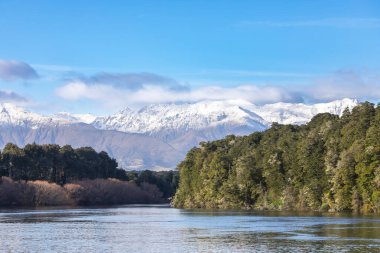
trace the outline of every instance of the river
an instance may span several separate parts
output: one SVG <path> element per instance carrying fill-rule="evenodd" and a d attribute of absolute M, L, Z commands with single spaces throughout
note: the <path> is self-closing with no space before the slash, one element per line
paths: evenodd
<path fill-rule="evenodd" d="M 135 205 L 106 208 L 79 208 L 71 209 L 67 208 L 22 210 L 18 209 L 0 209 L 0 252 L 7 252 L 380 252 L 380 216 L 359 216 L 347 214 L 336 214 L 280 212 L 219 211 L 197 210 L 183 210 L 157 205 Z"/>

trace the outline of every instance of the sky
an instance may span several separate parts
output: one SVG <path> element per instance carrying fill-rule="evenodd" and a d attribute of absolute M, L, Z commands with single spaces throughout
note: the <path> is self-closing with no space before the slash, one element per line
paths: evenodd
<path fill-rule="evenodd" d="M 380 101 L 380 0 L 341 1 L 296 1 L 222 1 L 181 1 L 127 1 L 41 1 L 0 0 L 0 102 L 14 103 L 35 111 L 48 114 L 61 111 L 77 113 L 110 114 L 127 107 L 137 109 L 145 105 L 155 103 L 167 103 L 196 102 L 201 100 L 244 99 L 256 104 L 283 102 L 302 102 L 307 103 L 326 102 L 347 97 L 376 103 Z"/>

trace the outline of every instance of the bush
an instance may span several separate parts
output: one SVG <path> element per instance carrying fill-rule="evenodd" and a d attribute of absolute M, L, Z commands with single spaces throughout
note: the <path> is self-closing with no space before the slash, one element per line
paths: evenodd
<path fill-rule="evenodd" d="M 33 206 L 34 204 L 35 193 L 35 189 L 30 185 L 25 182 L 26 181 L 15 182 L 11 179 L 7 177 L 0 177 L 0 206 Z"/>
<path fill-rule="evenodd" d="M 68 194 L 63 187 L 60 186 L 54 183 L 50 183 L 46 181 L 37 180 L 39 181 L 34 181 L 28 182 L 29 185 L 34 188 L 35 192 L 34 199 L 34 205 L 37 206 L 55 206 L 72 205 L 73 203 Z"/>
<path fill-rule="evenodd" d="M 143 187 L 139 187 L 134 183 L 122 181 L 115 179 L 97 179 L 93 180 L 85 180 L 79 181 L 65 187 L 70 189 L 71 198 L 75 200 L 80 205 L 98 205 L 131 204 L 154 203 L 161 203 L 165 201 L 161 198 L 162 194 L 157 187 L 149 184 L 143 184 Z"/>
<path fill-rule="evenodd" d="M 132 182 L 127 182 L 114 179 L 100 179 L 76 181 L 72 183 L 61 186 L 54 183 L 50 183 L 46 181 L 14 181 L 7 177 L 0 177 L 0 206 L 52 206 L 75 205 L 106 205 L 129 204 L 165 203 L 165 200 L 157 186 L 147 183 L 143 183 L 139 186 Z"/>

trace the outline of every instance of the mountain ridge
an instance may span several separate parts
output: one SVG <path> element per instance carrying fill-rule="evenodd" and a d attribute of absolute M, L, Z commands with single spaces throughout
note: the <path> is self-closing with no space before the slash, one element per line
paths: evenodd
<path fill-rule="evenodd" d="M 28 143 L 35 142 L 39 144 L 50 143 L 63 145 L 68 144 L 75 146 L 92 146 L 98 151 L 104 150 L 116 159 L 123 168 L 130 169 L 173 169 L 191 147 L 197 146 L 201 141 L 210 141 L 222 138 L 229 134 L 246 135 L 256 131 L 266 130 L 274 121 L 283 124 L 303 124 L 309 121 L 314 115 L 324 112 L 341 115 L 345 108 L 351 109 L 359 103 L 355 99 L 343 99 L 327 103 L 321 103 L 312 105 L 284 103 L 271 104 L 258 106 L 244 100 L 204 101 L 194 103 L 150 105 L 137 110 L 126 108 L 112 115 L 96 117 L 89 114 L 74 114 L 62 112 L 46 116 L 32 112 L 8 103 L 0 103 L 0 147 L 4 146 L 8 141 L 22 146 Z"/>

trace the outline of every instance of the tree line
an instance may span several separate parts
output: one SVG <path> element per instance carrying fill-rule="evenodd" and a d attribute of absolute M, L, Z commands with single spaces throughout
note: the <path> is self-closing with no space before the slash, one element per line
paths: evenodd
<path fill-rule="evenodd" d="M 317 115 L 307 124 L 302 126 L 273 124 L 271 128 L 263 132 L 257 132 L 245 137 L 228 136 L 224 139 L 211 142 L 203 142 L 200 146 L 189 151 L 184 161 L 179 164 L 180 181 L 178 189 L 172 203 L 175 207 L 196 208 L 231 208 L 256 209 L 341 211 L 380 212 L 380 107 L 365 101 L 350 111 L 346 108 L 341 117 L 326 113 Z"/>
<path fill-rule="evenodd" d="M 22 148 L 9 142 L 0 153 L 0 206 L 13 205 L 38 205 L 39 201 L 33 202 L 37 197 L 29 198 L 31 196 L 37 196 L 41 191 L 43 196 L 52 196 L 55 189 L 60 197 L 58 199 L 70 200 L 69 203 L 82 204 L 97 204 L 91 198 L 102 200 L 98 204 L 108 204 L 107 199 L 102 194 L 113 189 L 115 196 L 107 195 L 112 203 L 147 203 L 167 201 L 173 196 L 178 185 L 178 171 L 168 171 L 156 172 L 147 170 L 143 171 L 126 171 L 118 167 L 116 160 L 112 158 L 104 151 L 98 152 L 90 147 L 73 148 L 69 145 L 61 146 L 53 144 L 40 145 L 33 143 Z M 74 187 L 77 191 L 73 192 L 68 190 L 70 183 L 81 187 Z M 132 193 L 138 200 L 131 198 Z M 98 189 L 104 189 L 101 194 Z M 98 188 L 92 186 L 98 184 Z M 121 193 L 125 193 L 123 198 Z M 32 194 L 28 198 L 27 194 Z M 9 193 L 14 190 L 13 194 Z M 45 200 L 50 203 L 54 202 Z M 61 204 L 67 203 L 63 201 Z"/>
<path fill-rule="evenodd" d="M 54 144 L 38 145 L 34 143 L 27 144 L 23 149 L 14 144 L 8 142 L 0 154 L 0 175 L 9 177 L 15 180 L 44 180 L 62 185 L 69 181 L 85 179 L 106 178 L 115 178 L 123 180 L 127 179 L 124 170 L 118 168 L 118 165 L 115 159 L 109 157 L 107 153 L 103 151 L 98 153 L 92 147 L 83 147 L 75 149 L 68 145 L 62 147 Z"/>

